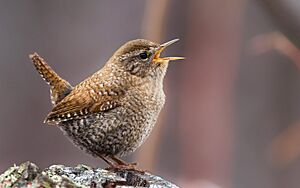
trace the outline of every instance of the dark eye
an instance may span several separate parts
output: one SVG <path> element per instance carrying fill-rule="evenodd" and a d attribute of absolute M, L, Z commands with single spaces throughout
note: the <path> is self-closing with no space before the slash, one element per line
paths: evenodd
<path fill-rule="evenodd" d="M 143 52 L 139 54 L 139 57 L 143 60 L 147 59 L 148 57 L 148 53 L 147 52 Z"/>

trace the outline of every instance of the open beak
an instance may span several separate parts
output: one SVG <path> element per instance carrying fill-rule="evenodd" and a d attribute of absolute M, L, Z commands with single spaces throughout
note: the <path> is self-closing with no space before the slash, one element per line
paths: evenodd
<path fill-rule="evenodd" d="M 164 49 L 174 43 L 180 40 L 178 39 L 174 39 L 170 41 L 160 45 L 158 49 L 155 53 L 154 57 L 152 61 L 155 62 L 159 63 L 163 63 L 175 60 L 182 60 L 186 58 L 182 57 L 160 57 L 160 55 Z"/>

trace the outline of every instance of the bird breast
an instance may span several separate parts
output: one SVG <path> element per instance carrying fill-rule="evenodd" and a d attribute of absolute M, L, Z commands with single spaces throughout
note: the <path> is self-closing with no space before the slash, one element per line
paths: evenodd
<path fill-rule="evenodd" d="M 150 134 L 155 124 L 159 114 L 165 102 L 165 95 L 162 88 L 157 88 L 154 91 L 153 88 L 147 88 L 150 87 L 145 85 L 140 88 L 136 88 L 135 90 L 129 92 L 127 96 L 128 96 L 127 102 L 124 108 L 125 113 L 123 113 L 125 122 L 127 122 L 128 127 L 126 127 L 124 136 L 126 139 L 125 144 L 128 144 L 128 147 L 119 155 L 125 155 L 134 151 L 143 143 Z"/>

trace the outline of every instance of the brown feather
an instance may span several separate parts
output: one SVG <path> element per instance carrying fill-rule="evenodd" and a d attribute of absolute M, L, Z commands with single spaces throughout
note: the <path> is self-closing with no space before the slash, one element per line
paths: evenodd
<path fill-rule="evenodd" d="M 71 92 L 73 88 L 67 81 L 63 79 L 57 74 L 54 71 L 45 61 L 44 59 L 40 57 L 37 53 L 34 53 L 30 55 L 29 56 L 33 63 L 36 69 L 44 80 L 50 85 L 51 99 L 51 101 L 54 105 L 61 101 L 61 100 Z"/>
<path fill-rule="evenodd" d="M 55 106 L 45 119 L 45 122 L 49 124 L 58 124 L 63 121 L 68 121 L 68 120 L 81 118 L 87 115 L 96 114 L 100 112 L 106 112 L 110 110 L 115 108 L 120 105 L 122 97 L 124 96 L 124 92 L 119 89 L 111 87 L 98 88 L 90 84 L 92 83 L 90 80 L 97 76 L 96 74 L 89 79 L 84 81 L 74 88 L 74 90 L 59 103 Z"/>

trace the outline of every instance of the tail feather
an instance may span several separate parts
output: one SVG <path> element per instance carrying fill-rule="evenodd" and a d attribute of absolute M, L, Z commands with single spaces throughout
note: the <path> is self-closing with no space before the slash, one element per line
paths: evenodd
<path fill-rule="evenodd" d="M 52 104 L 55 105 L 58 103 L 73 90 L 73 88 L 67 81 L 63 79 L 57 74 L 54 71 L 44 60 L 44 59 L 40 57 L 37 53 L 34 53 L 29 55 L 29 56 L 33 63 L 36 69 L 43 79 L 50 85 L 51 99 Z"/>

